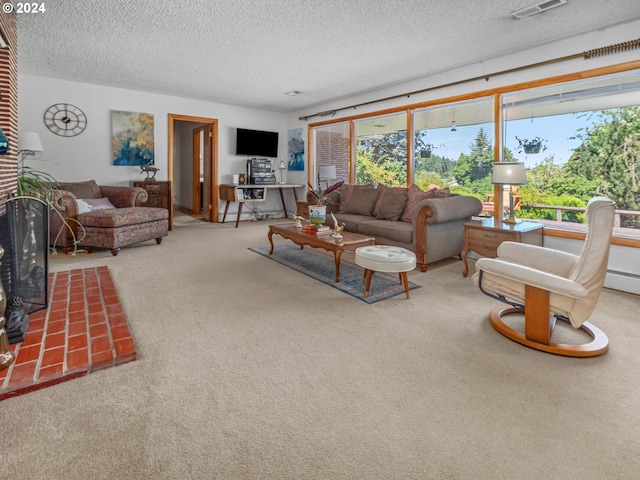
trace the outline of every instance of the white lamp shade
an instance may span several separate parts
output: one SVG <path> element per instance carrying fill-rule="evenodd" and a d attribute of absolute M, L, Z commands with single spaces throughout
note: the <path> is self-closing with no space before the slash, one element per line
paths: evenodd
<path fill-rule="evenodd" d="M 522 185 L 527 183 L 525 170 L 525 166 L 523 162 L 497 162 L 493 164 L 492 179 L 492 183 L 498 185 Z"/>
<path fill-rule="evenodd" d="M 329 166 L 323 166 L 319 167 L 319 177 L 325 179 L 333 179 L 337 178 L 336 167 L 335 165 L 331 165 Z"/>
<path fill-rule="evenodd" d="M 41 152 L 43 151 L 43 147 L 38 133 L 34 132 L 23 132 L 19 134 L 18 143 L 18 151 L 24 151 Z"/>

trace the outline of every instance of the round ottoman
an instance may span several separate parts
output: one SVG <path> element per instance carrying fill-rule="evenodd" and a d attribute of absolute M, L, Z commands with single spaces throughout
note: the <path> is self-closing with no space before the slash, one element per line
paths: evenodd
<path fill-rule="evenodd" d="M 416 257 L 414 253 L 409 250 L 400 247 L 380 245 L 358 247 L 355 252 L 355 263 L 364 268 L 365 288 L 365 299 L 368 295 L 372 276 L 375 271 L 399 274 L 400 282 L 404 284 L 406 297 L 410 299 L 407 272 L 413 270 L 416 265 Z"/>

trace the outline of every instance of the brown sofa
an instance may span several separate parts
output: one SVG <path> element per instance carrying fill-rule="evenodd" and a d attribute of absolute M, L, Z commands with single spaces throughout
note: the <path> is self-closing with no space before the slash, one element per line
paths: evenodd
<path fill-rule="evenodd" d="M 427 270 L 427 265 L 453 256 L 459 256 L 464 246 L 464 223 L 482 211 L 482 203 L 475 197 L 450 194 L 447 189 L 424 192 L 414 185 L 409 188 L 388 189 L 382 185 L 375 188 L 346 186 L 327 195 L 327 225 L 333 225 L 332 212 L 339 223 L 344 223 L 346 231 L 352 232 L 374 237 L 377 244 L 394 245 L 403 247 L 415 252 L 419 268 L 423 272 Z M 372 191 L 361 194 L 355 193 L 360 189 Z M 351 195 L 344 195 L 347 190 L 352 190 Z M 388 199 L 388 209 L 383 206 Z"/>
<path fill-rule="evenodd" d="M 153 239 L 159 244 L 168 233 L 169 223 L 169 213 L 167 209 L 160 208 L 140 207 L 141 203 L 147 200 L 147 191 L 138 187 L 112 186 L 101 186 L 92 180 L 84 182 L 59 183 L 56 197 L 55 210 L 50 212 L 50 244 L 55 247 L 62 247 L 67 253 L 78 247 L 83 247 L 89 251 L 94 247 L 107 248 L 111 250 L 112 255 L 116 255 L 121 247 Z"/>

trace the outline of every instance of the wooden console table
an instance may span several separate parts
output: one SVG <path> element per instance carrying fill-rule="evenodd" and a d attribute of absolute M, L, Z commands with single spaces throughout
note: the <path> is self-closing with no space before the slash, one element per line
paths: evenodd
<path fill-rule="evenodd" d="M 298 200 L 296 189 L 305 186 L 301 184 L 279 184 L 219 184 L 219 195 L 221 200 L 226 200 L 222 223 L 225 222 L 228 209 L 230 203 L 235 202 L 239 204 L 235 227 L 237 228 L 241 215 L 242 209 L 244 202 L 253 201 L 266 201 L 267 191 L 271 189 L 278 189 L 282 205 L 284 216 L 288 217 L 284 193 L 284 189 L 292 189 L 296 201 Z"/>
<path fill-rule="evenodd" d="M 505 241 L 510 241 L 541 246 L 543 245 L 543 225 L 531 222 L 522 222 L 515 224 L 508 224 L 500 222 L 495 222 L 493 217 L 480 220 L 473 220 L 464 224 L 464 247 L 460 255 L 464 263 L 464 269 L 463 276 L 466 277 L 469 270 L 467 260 L 467 255 L 468 251 L 473 251 L 485 257 L 494 258 L 497 256 L 497 250 L 499 245 Z"/>

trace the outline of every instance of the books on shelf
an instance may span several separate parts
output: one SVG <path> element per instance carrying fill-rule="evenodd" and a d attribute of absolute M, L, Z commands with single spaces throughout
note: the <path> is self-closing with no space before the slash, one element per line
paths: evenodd
<path fill-rule="evenodd" d="M 332 230 L 330 226 L 324 225 L 316 226 L 318 225 L 305 225 L 302 229 L 303 232 L 306 233 L 317 235 L 332 233 Z"/>

